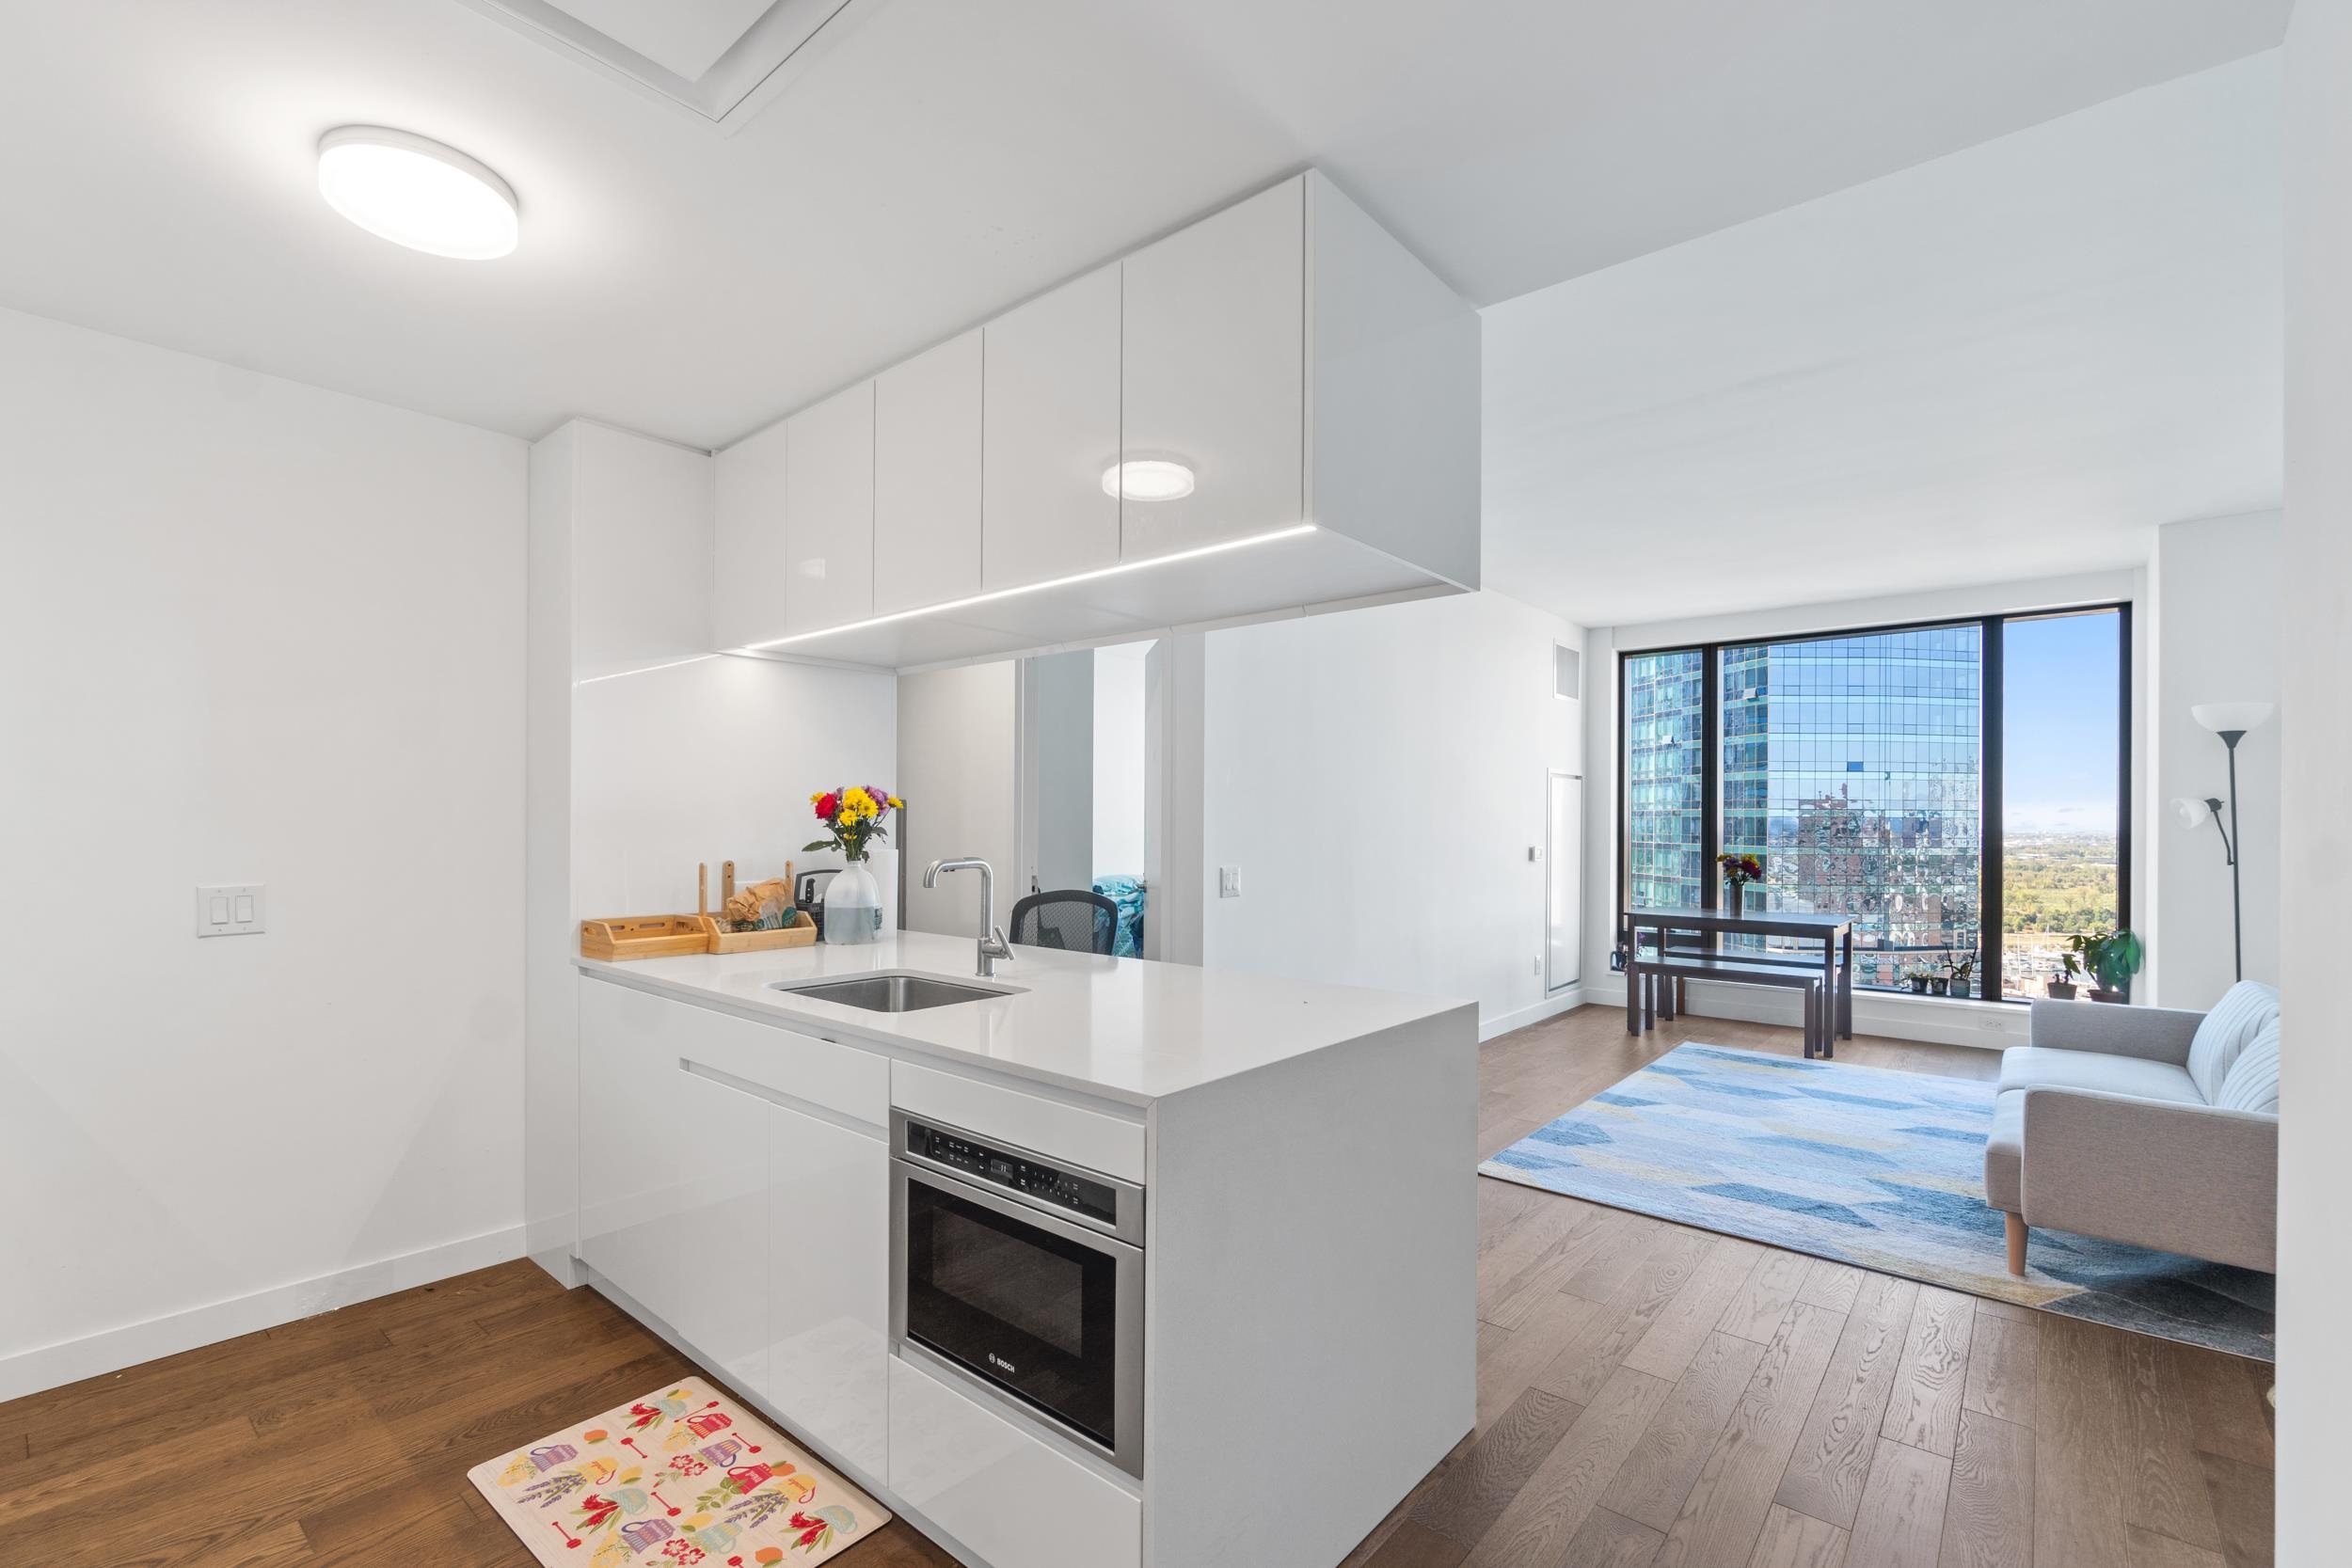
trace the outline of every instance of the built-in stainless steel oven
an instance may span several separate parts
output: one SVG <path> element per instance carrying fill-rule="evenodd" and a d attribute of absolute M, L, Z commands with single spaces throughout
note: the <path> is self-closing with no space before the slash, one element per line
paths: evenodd
<path fill-rule="evenodd" d="M 1073 1439 L 1138 1478 L 1142 1475 L 1143 1188 L 983 1137 L 893 1111 L 892 1349 Z"/>

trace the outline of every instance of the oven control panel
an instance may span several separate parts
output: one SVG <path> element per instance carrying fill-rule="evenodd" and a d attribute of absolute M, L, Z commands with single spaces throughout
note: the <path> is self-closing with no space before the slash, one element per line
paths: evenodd
<path fill-rule="evenodd" d="M 961 1133 L 948 1132 L 911 1119 L 906 1124 L 908 1150 L 938 1164 L 964 1173 L 975 1180 L 1108 1225 L 1119 1221 L 1117 1192 L 1106 1183 L 1025 1156 L 1002 1150 Z"/>

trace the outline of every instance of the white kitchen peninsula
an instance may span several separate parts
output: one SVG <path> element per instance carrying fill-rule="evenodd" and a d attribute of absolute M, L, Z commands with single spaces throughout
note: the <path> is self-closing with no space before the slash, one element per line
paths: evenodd
<path fill-rule="evenodd" d="M 580 964 L 580 1257 L 590 1277 L 967 1560 L 992 1568 L 1325 1568 L 1338 1562 L 1473 1425 L 1475 1007 L 1433 999 L 1023 947 L 981 982 L 972 941 L 902 932 L 875 946 Z M 1057 1231 L 1121 1255 L 1119 1343 L 1140 1342 L 1140 1379 L 1119 1395 L 1119 1429 L 1069 1414 L 1077 1373 L 1027 1389 L 973 1374 L 989 1356 L 941 1354 L 907 1304 L 909 1193 L 989 1217 L 944 1191 Z M 775 988 L 907 971 L 994 989 L 985 997 L 902 1013 L 866 1011 Z M 1087 1340 L 1109 1336 L 1109 1265 L 1087 1283 Z M 1066 1195 L 1069 1211 L 1037 1220 L 1038 1192 Z"/>

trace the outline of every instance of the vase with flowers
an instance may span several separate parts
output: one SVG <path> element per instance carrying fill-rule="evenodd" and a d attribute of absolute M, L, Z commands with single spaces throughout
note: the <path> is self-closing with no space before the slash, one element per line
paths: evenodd
<path fill-rule="evenodd" d="M 1714 857 L 1725 882 L 1726 894 L 1722 912 L 1736 916 L 1747 913 L 1745 892 L 1748 882 L 1762 880 L 1765 868 L 1760 857 L 1751 853 L 1724 852 Z"/>
<path fill-rule="evenodd" d="M 805 852 L 837 851 L 848 863 L 825 887 L 823 940 L 830 944 L 861 944 L 878 940 L 882 927 L 882 889 L 868 863 L 872 845 L 886 838 L 885 814 L 903 806 L 903 801 L 882 787 L 852 785 L 812 794 L 810 803 L 828 834 L 804 846 Z"/>

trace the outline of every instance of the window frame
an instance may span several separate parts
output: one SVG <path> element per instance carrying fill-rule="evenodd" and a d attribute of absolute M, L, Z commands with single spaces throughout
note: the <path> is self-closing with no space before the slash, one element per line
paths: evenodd
<path fill-rule="evenodd" d="M 2006 850 L 2004 780 L 2006 759 L 2005 632 L 2010 623 L 2110 612 L 2118 617 L 2117 927 L 2130 927 L 2133 847 L 2134 657 L 2133 601 L 2126 599 L 2012 611 L 1843 626 L 1810 632 L 1759 635 L 1615 649 L 1616 870 L 1612 945 L 1621 945 L 1631 879 L 1629 660 L 1660 655 L 1698 654 L 1702 658 L 1702 748 L 1700 864 L 1710 868 L 1722 844 L 1722 654 L 1726 647 L 1813 641 L 1967 626 L 1979 628 L 1982 663 L 1980 668 L 1979 893 L 1980 924 L 1979 974 L 2000 976 L 2006 930 L 2003 879 Z M 1720 898 L 1721 878 L 1702 872 L 1700 908 L 1713 910 Z M 2002 995 L 1927 1000 L 2028 1004 L 2032 997 Z M 1913 994 L 1885 988 L 1870 988 L 1887 994 Z"/>

